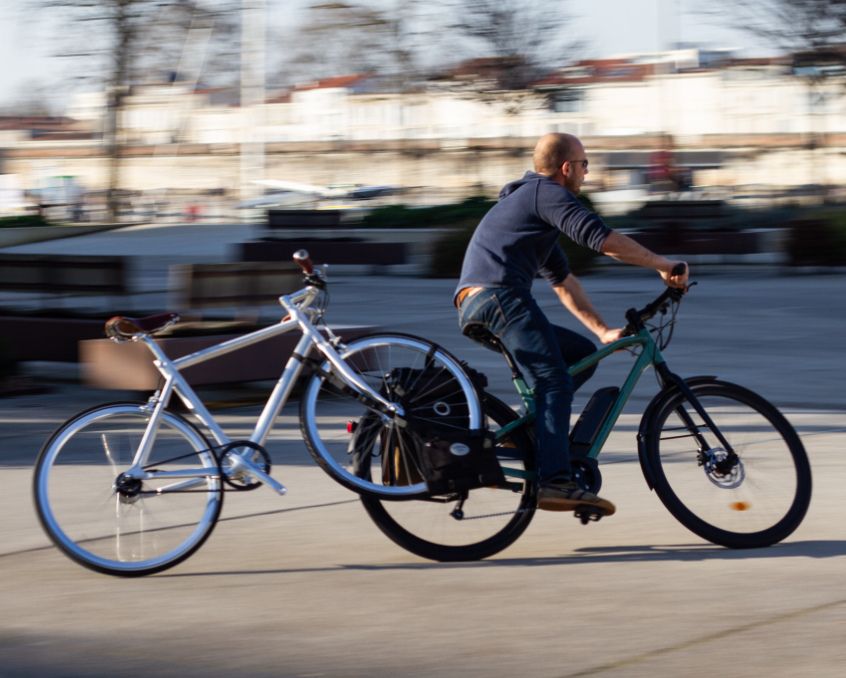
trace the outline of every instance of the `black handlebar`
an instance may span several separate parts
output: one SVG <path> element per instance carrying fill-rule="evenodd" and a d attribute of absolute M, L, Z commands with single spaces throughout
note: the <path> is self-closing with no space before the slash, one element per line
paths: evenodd
<path fill-rule="evenodd" d="M 639 310 L 633 308 L 628 310 L 625 315 L 628 324 L 624 330 L 623 336 L 627 336 L 635 334 L 642 329 L 644 323 L 653 317 L 663 309 L 669 301 L 678 302 L 685 293 L 685 290 L 678 288 L 673 288 L 667 287 L 655 300 Z"/>
<path fill-rule="evenodd" d="M 630 309 L 625 314 L 627 324 L 623 331 L 623 336 L 633 335 L 643 329 L 644 324 L 658 313 L 665 311 L 668 303 L 673 302 L 679 302 L 690 286 L 686 288 L 680 288 L 668 287 L 653 301 L 640 310 Z M 685 262 L 680 262 L 671 270 L 671 276 L 683 275 L 687 267 Z"/>
<path fill-rule="evenodd" d="M 685 262 L 680 262 L 675 265 L 671 271 L 671 276 L 676 276 L 684 274 L 687 267 Z"/>

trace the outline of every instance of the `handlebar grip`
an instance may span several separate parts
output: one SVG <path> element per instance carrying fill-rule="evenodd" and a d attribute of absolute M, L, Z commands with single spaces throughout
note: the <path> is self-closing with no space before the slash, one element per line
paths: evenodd
<path fill-rule="evenodd" d="M 293 254 L 293 261 L 298 264 L 306 275 L 311 275 L 314 271 L 313 265 L 308 251 L 304 249 L 300 249 Z"/>
<path fill-rule="evenodd" d="M 684 262 L 680 262 L 675 265 L 671 271 L 671 276 L 676 276 L 683 275 L 688 266 Z"/>

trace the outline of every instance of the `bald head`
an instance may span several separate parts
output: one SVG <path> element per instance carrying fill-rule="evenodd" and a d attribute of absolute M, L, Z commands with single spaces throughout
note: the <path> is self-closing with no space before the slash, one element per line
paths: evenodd
<path fill-rule="evenodd" d="M 548 133 L 540 138 L 535 147 L 533 155 L 534 168 L 537 173 L 549 176 L 554 175 L 561 167 L 565 161 L 572 158 L 581 151 L 581 143 L 575 135 L 560 133 Z"/>

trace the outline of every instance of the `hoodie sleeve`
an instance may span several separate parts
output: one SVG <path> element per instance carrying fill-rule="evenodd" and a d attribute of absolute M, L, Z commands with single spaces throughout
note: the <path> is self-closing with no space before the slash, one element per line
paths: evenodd
<path fill-rule="evenodd" d="M 563 282 L 570 273 L 569 264 L 566 255 L 558 243 L 556 242 L 554 246 L 550 251 L 549 255 L 540 268 L 539 273 L 552 285 L 557 285 Z"/>
<path fill-rule="evenodd" d="M 598 215 L 588 209 L 572 194 L 567 190 L 552 182 L 543 182 L 539 187 L 537 198 L 537 208 L 538 214 L 543 220 L 557 228 L 574 242 L 598 252 L 611 231 Z"/>

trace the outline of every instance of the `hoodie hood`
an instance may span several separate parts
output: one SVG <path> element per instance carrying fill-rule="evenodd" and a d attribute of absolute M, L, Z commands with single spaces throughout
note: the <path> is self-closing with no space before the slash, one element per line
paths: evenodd
<path fill-rule="evenodd" d="M 549 180 L 549 177 L 537 173 L 532 171 L 527 171 L 522 178 L 518 179 L 507 184 L 500 190 L 499 198 L 501 199 L 512 193 L 527 183 L 539 180 Z"/>

